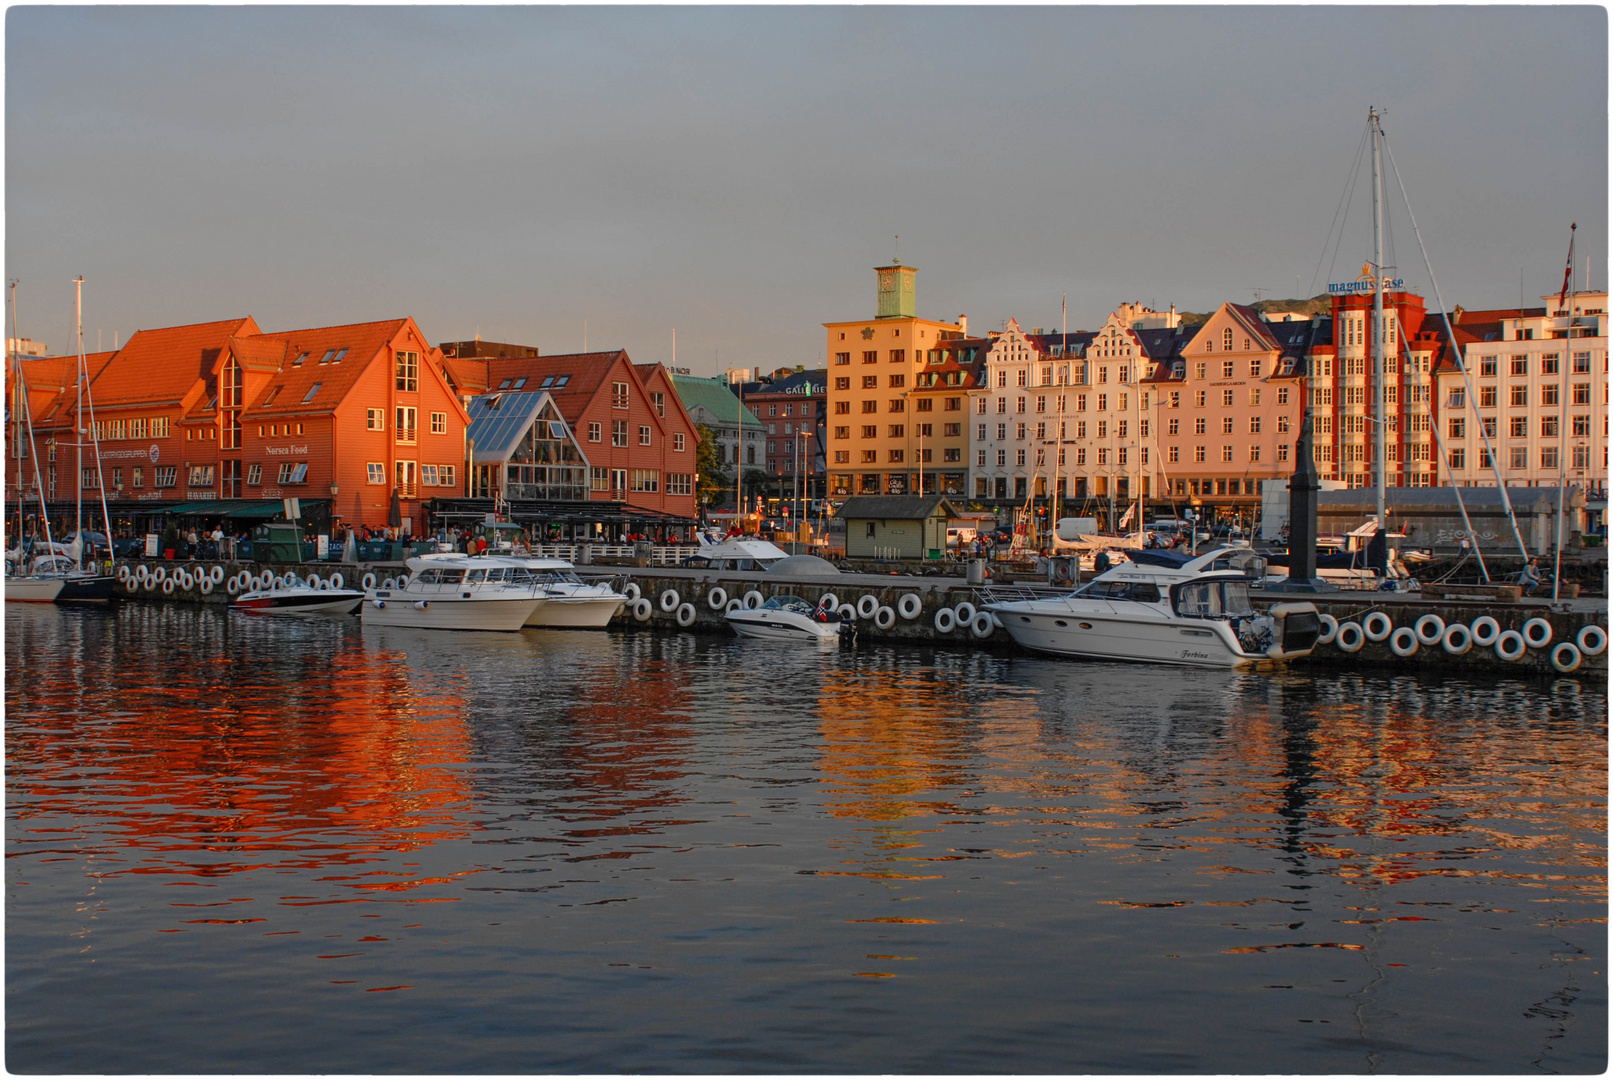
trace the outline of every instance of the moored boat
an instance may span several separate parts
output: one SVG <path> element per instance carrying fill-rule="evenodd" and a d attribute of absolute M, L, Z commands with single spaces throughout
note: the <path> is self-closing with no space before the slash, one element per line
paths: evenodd
<path fill-rule="evenodd" d="M 1073 657 L 1221 668 L 1238 668 L 1309 655 L 1321 630 L 1316 605 L 1302 601 L 1277 605 L 1264 615 L 1255 611 L 1249 599 L 1249 578 L 1242 568 L 1254 556 L 1246 549 L 1221 548 L 1195 556 L 1148 550 L 1132 552 L 1132 561 L 1117 566 L 1070 594 L 1045 598 L 992 601 L 984 605 L 1018 644 L 1035 651 Z"/>
<path fill-rule="evenodd" d="M 231 604 L 232 609 L 257 614 L 304 616 L 321 615 L 350 615 L 365 598 L 364 591 L 330 587 L 327 583 L 317 588 L 300 582 L 294 585 L 245 592 L 238 595 Z"/>
<path fill-rule="evenodd" d="M 508 579 L 511 584 L 535 586 L 544 600 L 528 617 L 525 625 L 531 627 L 603 629 L 629 599 L 606 584 L 589 584 L 577 575 L 574 564 L 562 559 L 500 554 L 474 556 L 458 553 L 434 553 L 410 559 L 407 565 L 416 572 L 431 567 L 506 567 L 515 571 Z"/>
<path fill-rule="evenodd" d="M 414 571 L 400 587 L 367 589 L 359 611 L 365 625 L 403 626 L 429 629 L 514 632 L 520 629 L 546 598 L 532 581 L 519 579 L 518 568 L 507 565 L 504 559 L 451 560 L 444 556 L 424 556 L 409 563 Z"/>
<path fill-rule="evenodd" d="M 816 607 L 796 596 L 774 596 L 757 608 L 736 607 L 725 615 L 729 625 L 741 636 L 780 641 L 793 641 L 819 643 L 838 643 L 843 622 L 840 615 L 821 606 Z"/>

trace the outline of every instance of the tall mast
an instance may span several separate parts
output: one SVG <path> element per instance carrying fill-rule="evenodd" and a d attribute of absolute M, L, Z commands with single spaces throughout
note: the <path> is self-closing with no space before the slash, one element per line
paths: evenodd
<path fill-rule="evenodd" d="M 23 420 L 27 427 L 30 456 L 41 511 L 40 516 L 47 540 L 47 552 L 54 553 L 54 548 L 45 493 L 45 483 L 39 464 L 36 441 L 33 436 L 30 406 L 21 363 L 13 351 L 18 392 Z M 12 338 L 17 337 L 16 322 L 15 297 L 16 278 L 10 281 L 13 325 Z M 19 539 L 22 525 L 19 521 Z"/>
<path fill-rule="evenodd" d="M 85 362 L 83 351 L 81 308 L 82 276 L 75 278 L 75 332 L 78 361 L 77 377 L 75 381 L 76 391 L 75 428 L 76 474 L 74 479 L 75 499 L 75 530 L 79 551 L 76 562 L 82 570 L 83 538 L 82 513 L 82 457 L 83 443 L 86 432 L 83 419 L 83 389 Z"/>
<path fill-rule="evenodd" d="M 1373 297 L 1373 384 L 1375 427 L 1375 457 L 1377 530 L 1380 536 L 1387 534 L 1386 501 L 1386 447 L 1384 373 L 1384 274 L 1382 264 L 1382 221 L 1379 117 L 1375 110 L 1369 108 L 1372 146 L 1373 264 L 1375 279 Z"/>
<path fill-rule="evenodd" d="M 1559 483 L 1555 529 L 1555 549 L 1552 598 L 1554 602 L 1559 599 L 1561 562 L 1562 557 L 1564 504 L 1566 495 L 1566 464 L 1569 447 L 1568 407 L 1569 395 L 1559 391 L 1560 408 L 1559 427 Z M 1567 326 L 1563 356 L 1559 361 L 1559 381 L 1565 383 L 1567 373 L 1571 371 L 1574 343 L 1574 309 L 1575 295 L 1573 235 L 1577 230 L 1577 223 L 1571 223 L 1571 238 L 1568 261 Z"/>

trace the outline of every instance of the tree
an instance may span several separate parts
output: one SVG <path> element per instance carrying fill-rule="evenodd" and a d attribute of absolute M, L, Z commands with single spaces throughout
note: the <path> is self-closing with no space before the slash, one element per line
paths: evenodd
<path fill-rule="evenodd" d="M 702 505 L 721 504 L 724 492 L 732 489 L 732 479 L 721 459 L 721 448 L 716 430 L 705 424 L 697 424 L 698 435 L 696 465 L 698 475 L 697 496 Z"/>

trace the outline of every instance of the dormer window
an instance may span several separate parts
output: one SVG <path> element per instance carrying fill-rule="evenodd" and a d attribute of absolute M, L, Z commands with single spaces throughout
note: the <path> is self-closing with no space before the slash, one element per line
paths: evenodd
<path fill-rule="evenodd" d="M 337 351 L 330 361 L 332 364 L 336 364 L 340 363 L 348 352 L 348 347 L 343 347 Z"/>
<path fill-rule="evenodd" d="M 324 354 L 319 361 L 320 365 L 324 365 L 329 364 L 336 351 L 335 349 L 328 349 Z"/>
<path fill-rule="evenodd" d="M 496 388 L 501 391 L 509 389 L 513 380 L 510 378 L 504 378 Z"/>
<path fill-rule="evenodd" d="M 565 386 L 569 380 L 570 376 L 568 373 L 557 377 L 553 387 L 557 389 Z"/>
<path fill-rule="evenodd" d="M 280 391 L 284 388 L 283 385 L 277 385 L 272 388 L 260 407 L 266 407 L 272 404 Z"/>
<path fill-rule="evenodd" d="M 293 366 L 301 366 L 308 356 L 308 352 L 304 351 L 297 355 L 293 361 Z"/>
<path fill-rule="evenodd" d="M 555 382 L 555 375 L 549 375 L 544 378 L 540 384 L 540 389 L 548 388 Z"/>
<path fill-rule="evenodd" d="M 513 383 L 511 388 L 514 390 L 521 390 L 525 385 L 527 381 L 527 377 L 518 377 Z"/>
<path fill-rule="evenodd" d="M 301 403 L 307 403 L 312 401 L 322 387 L 322 383 L 317 382 L 312 385 L 303 399 Z"/>

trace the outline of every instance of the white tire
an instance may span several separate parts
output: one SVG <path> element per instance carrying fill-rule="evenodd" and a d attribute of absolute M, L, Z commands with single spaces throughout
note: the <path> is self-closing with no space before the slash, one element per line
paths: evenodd
<path fill-rule="evenodd" d="M 320 589 L 323 580 L 316 574 L 310 574 L 305 580 L 305 584 L 310 588 L 315 589 Z"/>
<path fill-rule="evenodd" d="M 328 580 L 332 589 L 342 589 L 345 585 L 345 580 L 341 574 L 338 572 L 331 575 Z"/>
<path fill-rule="evenodd" d="M 226 583 L 226 593 L 232 597 L 238 595 L 241 590 L 240 582 L 238 577 L 231 577 Z"/>
<path fill-rule="evenodd" d="M 236 583 L 238 591 L 247 591 L 251 587 L 252 576 L 248 571 L 242 570 L 237 573 L 233 579 Z"/>
<path fill-rule="evenodd" d="M 176 586 L 176 582 L 171 578 L 165 578 L 162 583 L 162 590 L 165 595 L 172 595 Z"/>
<path fill-rule="evenodd" d="M 827 611 L 837 611 L 840 603 L 839 598 L 832 592 L 826 592 L 818 599 L 818 605 Z"/>
<path fill-rule="evenodd" d="M 875 626 L 882 630 L 891 628 L 896 620 L 896 611 L 888 605 L 880 605 L 876 610 L 873 619 Z"/>
<path fill-rule="evenodd" d="M 1441 642 L 1444 651 L 1450 655 L 1457 656 L 1464 655 L 1473 647 L 1473 636 L 1471 631 L 1466 625 L 1459 622 L 1453 622 L 1447 626 Z"/>
<path fill-rule="evenodd" d="M 222 582 L 225 576 L 225 571 L 222 566 L 216 565 L 212 568 L 211 574 L 212 582 L 216 585 Z"/>
<path fill-rule="evenodd" d="M 120 584 L 127 584 L 131 574 L 128 565 L 124 564 L 119 566 L 117 574 L 117 579 Z"/>
<path fill-rule="evenodd" d="M 1583 656 L 1592 657 L 1599 655 L 1606 650 L 1608 643 L 1608 632 L 1596 624 L 1588 624 L 1579 630 L 1575 643 Z"/>
<path fill-rule="evenodd" d="M 641 590 L 636 582 L 629 582 L 624 586 L 623 593 L 630 602 L 638 600 L 641 595 Z"/>
<path fill-rule="evenodd" d="M 965 627 L 971 624 L 977 612 L 973 604 L 968 601 L 964 601 L 955 606 L 953 610 L 955 620 L 958 626 Z"/>
<path fill-rule="evenodd" d="M 742 600 L 736 597 L 729 600 L 726 606 L 726 612 L 731 613 L 735 611 L 744 610 L 744 605 Z"/>
<path fill-rule="evenodd" d="M 761 593 L 756 590 L 749 590 L 744 595 L 742 599 L 744 608 L 753 610 L 761 608 L 765 601 Z"/>
<path fill-rule="evenodd" d="M 954 631 L 957 625 L 957 620 L 951 608 L 941 607 L 935 613 L 933 623 L 935 630 L 942 634 L 948 634 Z"/>
<path fill-rule="evenodd" d="M 204 575 L 200 581 L 199 590 L 202 595 L 210 595 L 214 590 L 214 583 L 210 575 Z"/>
<path fill-rule="evenodd" d="M 1526 643 L 1530 648 L 1543 649 L 1551 643 L 1554 632 L 1551 623 L 1544 618 L 1537 617 L 1527 620 L 1522 629 L 1522 635 Z"/>
<path fill-rule="evenodd" d="M 639 622 L 645 622 L 649 620 L 652 614 L 653 606 L 647 598 L 639 597 L 632 602 L 630 606 L 634 619 Z"/>
<path fill-rule="evenodd" d="M 676 610 L 676 622 L 681 627 L 686 628 L 692 625 L 696 621 L 697 611 L 693 603 L 683 602 Z"/>
<path fill-rule="evenodd" d="M 373 590 L 376 586 L 377 580 L 374 572 L 366 572 L 361 580 L 362 585 L 365 590 Z"/>
<path fill-rule="evenodd" d="M 711 589 L 707 596 L 707 603 L 711 610 L 719 612 L 727 608 L 728 598 L 725 590 L 719 586 Z"/>
<path fill-rule="evenodd" d="M 843 603 L 837 610 L 844 623 L 851 623 L 856 617 L 856 609 L 849 603 Z"/>
<path fill-rule="evenodd" d="M 396 582 L 394 578 L 388 575 L 384 580 L 381 586 L 381 589 L 391 591 L 397 588 Z"/>
<path fill-rule="evenodd" d="M 1443 638 L 1446 627 L 1443 619 L 1438 615 L 1430 613 L 1422 616 L 1416 620 L 1413 628 L 1420 644 L 1430 646 L 1440 643 Z"/>
<path fill-rule="evenodd" d="M 159 586 L 159 580 L 154 576 L 150 576 L 145 579 L 144 584 L 146 591 L 151 592 L 155 591 Z"/>
<path fill-rule="evenodd" d="M 1582 662 L 1582 656 L 1578 647 L 1574 643 L 1563 641 L 1553 648 L 1550 655 L 1553 667 L 1558 671 L 1564 673 L 1570 673 L 1578 669 Z"/>
<path fill-rule="evenodd" d="M 661 593 L 658 600 L 658 604 L 662 612 L 669 613 L 676 611 L 681 603 L 681 598 L 676 590 L 668 588 Z"/>
<path fill-rule="evenodd" d="M 983 640 L 989 638 L 995 633 L 996 625 L 990 612 L 978 610 L 968 627 L 975 638 Z"/>
<path fill-rule="evenodd" d="M 865 594 L 856 601 L 856 612 L 858 617 L 865 620 L 871 618 L 880 605 L 876 596 L 872 594 Z"/>
<path fill-rule="evenodd" d="M 1361 625 L 1353 621 L 1347 621 L 1339 625 L 1335 638 L 1335 643 L 1341 651 L 1352 654 L 1360 651 L 1366 640 L 1364 631 Z"/>
<path fill-rule="evenodd" d="M 1339 624 L 1336 618 L 1329 614 L 1321 613 L 1319 619 L 1321 629 L 1316 644 L 1323 645 L 1333 643 L 1338 631 Z"/>
<path fill-rule="evenodd" d="M 1471 636 L 1474 644 L 1483 647 L 1489 647 L 1496 642 L 1501 632 L 1498 622 L 1492 617 L 1486 615 L 1475 619 L 1470 625 Z"/>
<path fill-rule="evenodd" d="M 1498 657 L 1509 662 L 1519 660 L 1527 651 L 1527 644 L 1521 634 L 1512 630 L 1505 630 L 1495 640 L 1494 649 Z"/>
<path fill-rule="evenodd" d="M 178 578 L 178 587 L 182 590 L 188 591 L 196 587 L 196 582 L 195 577 L 188 569 L 180 571 Z"/>
<path fill-rule="evenodd" d="M 922 612 L 923 604 L 921 599 L 917 594 L 907 593 L 900 597 L 896 606 L 896 610 L 904 620 L 910 621 L 916 619 Z"/>
<path fill-rule="evenodd" d="M 1362 620 L 1361 627 L 1367 639 L 1375 643 L 1384 641 L 1391 635 L 1394 629 L 1394 624 L 1388 615 L 1382 612 L 1371 612 Z"/>
<path fill-rule="evenodd" d="M 1396 655 L 1403 658 L 1409 657 L 1417 653 L 1421 644 L 1421 640 L 1413 628 L 1401 626 L 1392 632 L 1389 641 L 1391 651 Z"/>

